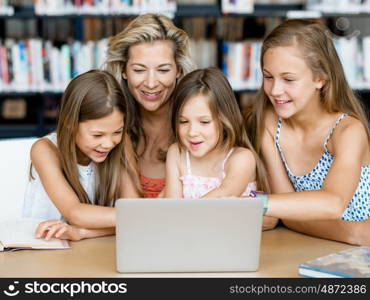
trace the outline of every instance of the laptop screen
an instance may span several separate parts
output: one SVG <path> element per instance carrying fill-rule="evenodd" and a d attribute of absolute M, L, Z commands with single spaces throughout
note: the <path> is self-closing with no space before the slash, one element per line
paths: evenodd
<path fill-rule="evenodd" d="M 211 272 L 234 271 L 254 271 L 258 268 L 260 244 L 262 227 L 262 216 L 263 204 L 261 199 L 253 198 L 213 198 L 193 199 L 142 198 L 138 199 L 119 199 L 116 203 L 117 222 L 116 233 L 116 248 L 117 268 L 118 272 Z"/>

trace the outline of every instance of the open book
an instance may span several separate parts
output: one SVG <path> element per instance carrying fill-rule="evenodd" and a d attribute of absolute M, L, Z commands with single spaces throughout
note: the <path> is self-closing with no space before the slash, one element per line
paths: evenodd
<path fill-rule="evenodd" d="M 1 221 L 0 224 L 0 251 L 8 251 L 22 249 L 66 249 L 70 248 L 68 241 L 64 240 L 56 239 L 47 240 L 43 239 L 37 239 L 35 236 L 35 232 L 38 224 L 44 220 L 25 218 L 20 219 Z"/>
<path fill-rule="evenodd" d="M 365 278 L 370 277 L 370 247 L 361 246 L 351 248 L 325 256 L 311 260 L 299 266 L 299 274 L 306 277 L 326 277 L 324 278 L 333 277 L 358 277 Z"/>

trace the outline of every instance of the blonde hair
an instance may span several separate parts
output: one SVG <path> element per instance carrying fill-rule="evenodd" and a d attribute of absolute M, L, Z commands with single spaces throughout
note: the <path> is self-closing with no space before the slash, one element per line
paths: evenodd
<path fill-rule="evenodd" d="M 301 52 L 302 57 L 312 72 L 315 78 L 323 79 L 325 83 L 320 93 L 321 102 L 325 110 L 330 113 L 341 112 L 345 113 L 359 120 L 365 127 L 370 144 L 370 133 L 365 112 L 360 102 L 356 97 L 349 85 L 345 77 L 344 71 L 330 35 L 330 31 L 323 24 L 316 21 L 308 20 L 296 20 L 292 19 L 286 21 L 275 28 L 264 40 L 262 45 L 260 65 L 263 69 L 263 57 L 268 50 L 273 48 L 293 46 L 298 48 Z M 263 132 L 263 120 L 266 107 L 271 104 L 262 86 L 258 93 L 252 106 L 246 112 L 246 126 L 249 134 L 258 153 L 261 151 L 261 140 Z"/>
<path fill-rule="evenodd" d="M 196 70 L 186 75 L 179 83 L 174 92 L 174 101 L 171 109 L 172 113 L 172 119 L 171 123 L 175 138 L 182 149 L 184 147 L 179 136 L 179 126 L 181 113 L 186 103 L 193 97 L 198 95 L 202 95 L 208 98 L 208 103 L 213 117 L 217 122 L 219 133 L 219 137 L 217 146 L 223 147 L 227 151 L 235 147 L 243 147 L 249 149 L 254 156 L 257 166 L 257 183 L 259 188 L 265 191 L 269 191 L 269 188 L 265 169 L 250 141 L 245 130 L 243 122 L 243 118 L 234 94 L 228 81 L 224 75 L 218 68 L 209 68 Z"/>
<path fill-rule="evenodd" d="M 193 70 L 194 66 L 190 57 L 189 38 L 186 32 L 175 26 L 171 20 L 167 16 L 148 13 L 137 17 L 121 32 L 111 38 L 108 45 L 107 56 L 105 63 L 106 69 L 115 76 L 119 83 L 124 84 L 122 73 L 126 69 L 126 65 L 129 58 L 129 50 L 130 46 L 140 43 L 152 43 L 156 41 L 166 40 L 174 42 L 174 51 L 175 61 L 181 75 L 182 76 Z"/>
<path fill-rule="evenodd" d="M 95 199 L 89 199 L 87 194 L 80 182 L 77 166 L 76 140 L 75 139 L 78 129 L 79 123 L 84 121 L 98 119 L 112 114 L 115 109 L 120 111 L 125 119 L 126 113 L 126 96 L 113 76 L 106 71 L 92 70 L 75 77 L 69 84 L 63 95 L 57 127 L 57 140 L 61 163 L 64 174 L 67 180 L 82 203 L 93 203 L 105 206 L 111 206 L 118 195 L 122 168 L 128 166 L 125 150 L 122 143 L 127 143 L 124 132 L 121 142 L 112 149 L 104 162 L 97 164 L 97 174 L 95 190 Z"/>
<path fill-rule="evenodd" d="M 167 16 L 148 13 L 137 17 L 121 32 L 111 38 L 108 45 L 107 56 L 105 63 L 106 70 L 113 74 L 124 89 L 128 89 L 127 83 L 123 78 L 123 73 L 126 69 L 127 62 L 129 59 L 129 48 L 133 45 L 140 43 L 152 43 L 156 41 L 171 41 L 173 44 L 175 62 L 180 72 L 180 78 L 195 68 L 190 56 L 189 38 L 185 31 L 175 26 L 171 20 Z M 134 147 L 137 151 L 139 140 L 142 136 L 146 144 L 146 136 L 141 124 L 140 110 L 137 102 L 129 94 L 129 107 L 130 111 L 127 118 L 129 133 Z M 165 152 L 163 156 L 163 151 L 159 151 L 159 159 L 165 161 Z"/>

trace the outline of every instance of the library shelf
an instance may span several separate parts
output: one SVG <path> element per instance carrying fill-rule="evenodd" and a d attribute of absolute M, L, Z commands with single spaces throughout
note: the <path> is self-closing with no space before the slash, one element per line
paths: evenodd
<path fill-rule="evenodd" d="M 47 91 L 43 92 L 39 91 L 35 92 L 31 91 L 0 91 L 0 96 L 1 98 L 10 97 L 26 97 L 45 96 L 58 96 L 62 95 L 63 92 L 61 91 L 54 91 L 56 92 L 51 91 Z"/>
<path fill-rule="evenodd" d="M 38 137 L 43 136 L 55 130 L 55 126 L 51 125 L 46 125 L 22 124 L 2 124 L 0 127 L 0 139 L 18 138 L 29 137 Z"/>
<path fill-rule="evenodd" d="M 302 18 L 306 13 L 304 5 L 270 4 L 255 4 L 254 11 L 250 13 L 242 14 L 223 14 L 218 0 L 218 4 L 190 5 L 178 5 L 174 18 L 179 19 L 191 17 L 213 17 L 217 18 L 230 17 L 242 18 L 246 19 L 253 18 L 263 18 L 267 17 L 278 18 L 284 18 L 289 17 L 289 14 L 302 12 Z M 132 18 L 138 15 L 116 14 L 75 14 L 53 15 L 36 15 L 33 6 L 28 6 L 21 9 L 16 7 L 14 15 L 10 16 L 6 15 L 0 15 L 0 25 L 10 19 L 19 19 L 24 20 L 31 19 L 35 19 L 39 21 L 37 26 L 39 31 L 42 31 L 48 19 L 63 18 L 77 20 L 74 26 L 81 23 L 84 18 Z M 49 132 L 55 128 L 51 125 L 46 125 L 47 121 L 45 117 L 39 117 L 44 113 L 42 104 L 39 104 L 39 110 L 37 120 L 34 124 L 9 124 L 4 121 L 0 120 L 0 138 L 36 136 L 41 136 Z M 62 92 L 48 92 L 10 91 L 0 91 L 0 99 L 11 98 L 39 98 L 41 102 L 50 96 L 60 97 Z M 370 17 L 370 12 L 353 13 L 347 12 L 317 12 L 320 17 L 325 18 L 356 17 Z M 222 38 L 217 38 L 218 48 L 218 64 L 221 68 L 222 56 Z M 235 94 L 239 95 L 243 93 L 253 93 L 258 90 L 254 88 L 239 88 L 235 90 Z M 354 89 L 363 99 L 370 94 L 370 89 Z M 5 30 L 0 28 L 0 38 L 5 38 Z M 311 12 L 307 11 L 306 18 Z"/>
<path fill-rule="evenodd" d="M 173 17 L 213 17 L 229 16 L 238 17 L 287 17 L 287 14 L 292 11 L 297 11 L 306 12 L 304 5 L 300 4 L 254 4 L 254 11 L 250 13 L 234 13 L 224 14 L 218 4 L 203 4 L 195 5 L 188 4 L 184 5 L 177 5 L 177 9 Z M 28 6 L 21 9 L 16 9 L 14 15 L 0 15 L 0 19 L 20 18 L 18 19 L 27 18 L 39 18 L 43 19 L 54 18 L 110 18 L 114 17 L 125 18 L 137 17 L 137 14 L 71 14 L 49 15 L 39 15 L 35 14 L 33 6 Z M 336 11 L 329 12 L 316 11 L 322 17 L 328 18 L 333 17 L 370 17 L 370 11 L 352 11 L 354 12 Z M 314 11 L 306 11 L 309 12 L 316 12 Z"/>

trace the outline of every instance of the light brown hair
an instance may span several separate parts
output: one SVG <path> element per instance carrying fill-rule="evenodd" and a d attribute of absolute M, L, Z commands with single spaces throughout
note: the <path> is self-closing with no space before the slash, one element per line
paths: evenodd
<path fill-rule="evenodd" d="M 319 22 L 311 20 L 298 20 L 292 19 L 286 21 L 275 28 L 264 40 L 262 46 L 260 63 L 263 70 L 263 57 L 268 50 L 278 47 L 284 47 L 293 46 L 299 49 L 303 58 L 313 74 L 314 78 L 324 79 L 325 83 L 320 92 L 320 99 L 324 109 L 329 113 L 342 112 L 347 114 L 359 120 L 365 127 L 370 144 L 370 133 L 367 118 L 361 103 L 355 95 L 347 82 L 343 68 L 333 43 L 331 34 L 329 30 L 326 26 Z M 271 105 L 267 95 L 265 93 L 262 86 L 259 91 L 252 106 L 246 112 L 246 128 L 258 153 L 261 151 L 261 140 L 264 129 L 263 126 L 264 113 L 268 105 Z"/>
<path fill-rule="evenodd" d="M 109 206 L 113 205 L 113 201 L 118 197 L 121 175 L 123 168 L 128 166 L 124 147 L 124 143 L 129 142 L 124 133 L 121 142 L 112 149 L 104 162 L 97 164 L 97 174 L 95 192 L 95 199 L 89 199 L 87 194 L 80 182 L 77 166 L 77 152 L 75 139 L 79 124 L 84 121 L 102 118 L 112 114 L 114 110 L 119 110 L 125 119 L 126 113 L 126 96 L 116 80 L 112 75 L 105 71 L 95 70 L 91 70 L 76 77 L 69 83 L 63 95 L 57 128 L 57 140 L 61 163 L 64 174 L 67 180 L 82 203 L 92 203 L 105 206 Z"/>
<path fill-rule="evenodd" d="M 196 70 L 186 75 L 179 83 L 174 92 L 174 99 L 172 109 L 172 128 L 175 135 L 175 139 L 182 148 L 184 147 L 179 137 L 179 130 L 180 116 L 183 108 L 188 101 L 193 97 L 199 95 L 208 97 L 209 101 L 209 107 L 212 113 L 213 118 L 217 121 L 219 132 L 218 146 L 224 148 L 226 152 L 235 147 L 243 147 L 249 149 L 253 154 L 256 161 L 257 185 L 260 190 L 269 191 L 265 168 L 260 160 L 251 143 L 244 127 L 243 118 L 234 94 L 230 85 L 227 79 L 218 68 L 209 68 Z"/>

